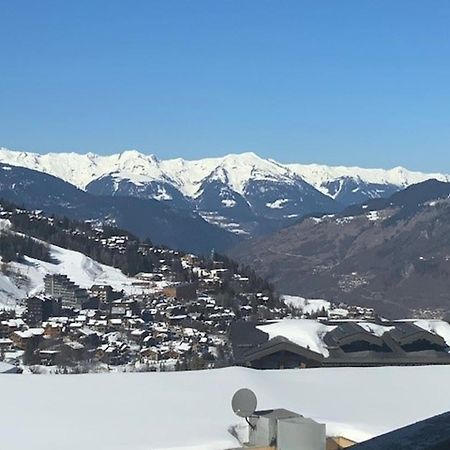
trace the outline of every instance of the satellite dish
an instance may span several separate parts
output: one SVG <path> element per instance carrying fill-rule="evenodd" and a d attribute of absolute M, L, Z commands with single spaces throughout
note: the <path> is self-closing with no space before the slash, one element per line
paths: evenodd
<path fill-rule="evenodd" d="M 257 406 L 257 399 L 255 394 L 252 390 L 245 388 L 239 390 L 233 395 L 232 402 L 232 408 L 235 414 L 241 417 L 248 417 L 252 415 L 255 411 Z"/>

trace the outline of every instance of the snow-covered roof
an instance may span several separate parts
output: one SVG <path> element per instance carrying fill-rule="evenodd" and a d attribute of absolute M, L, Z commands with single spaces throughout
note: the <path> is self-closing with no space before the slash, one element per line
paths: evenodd
<path fill-rule="evenodd" d="M 0 361 L 0 374 L 13 373 L 17 372 L 17 367 L 15 366 L 2 361 Z"/>
<path fill-rule="evenodd" d="M 15 334 L 24 339 L 35 337 L 43 335 L 45 330 L 42 328 L 29 328 L 29 329 L 21 331 L 16 331 Z"/>
<path fill-rule="evenodd" d="M 282 336 L 299 345 L 321 354 L 327 357 L 329 353 L 327 348 L 323 341 L 323 338 L 327 332 L 331 331 L 337 327 L 335 326 L 327 326 L 314 320 L 302 319 L 287 319 L 269 324 L 256 327 L 269 334 L 269 340 L 278 336 Z"/>

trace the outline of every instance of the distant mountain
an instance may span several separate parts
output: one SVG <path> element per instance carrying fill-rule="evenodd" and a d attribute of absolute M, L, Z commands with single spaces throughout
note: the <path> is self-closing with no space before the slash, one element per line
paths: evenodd
<path fill-rule="evenodd" d="M 190 211 L 172 207 L 159 201 L 134 198 L 103 196 L 96 196 L 81 190 L 71 184 L 56 177 L 21 167 L 17 167 L 6 164 L 0 164 L 0 197 L 30 209 L 38 209 L 49 213 L 76 219 L 95 220 L 112 224 L 130 231 L 141 238 L 149 237 L 155 244 L 162 244 L 178 249 L 199 253 L 209 253 L 213 248 L 221 252 L 237 241 L 236 236 L 207 222 L 198 215 Z"/>
<path fill-rule="evenodd" d="M 349 208 L 344 213 L 307 218 L 268 237 L 250 240 L 241 244 L 230 252 L 231 256 L 243 263 L 252 266 L 281 292 L 301 295 L 306 297 L 321 298 L 374 307 L 379 311 L 388 315 L 405 315 L 416 309 L 425 308 L 450 310 L 450 200 L 450 184 L 434 180 L 428 180 L 395 193 L 388 199 L 377 199 Z"/>
<path fill-rule="evenodd" d="M 435 179 L 446 182 L 450 181 L 450 176 L 446 174 L 414 172 L 401 167 L 397 167 L 389 170 L 381 169 L 369 169 L 357 167 L 329 166 L 313 164 L 308 165 L 296 164 L 289 164 L 286 166 L 303 178 L 317 189 L 333 198 L 345 206 L 362 203 L 368 199 L 379 198 L 387 198 L 395 192 L 414 184 L 420 183 L 429 179 Z"/>
<path fill-rule="evenodd" d="M 190 161 L 181 159 L 159 160 L 153 155 L 144 155 L 136 151 L 129 151 L 109 156 L 101 156 L 92 154 L 58 153 L 44 155 L 0 149 L 0 161 L 53 175 L 94 195 L 151 199 L 167 205 L 197 213 L 210 223 L 242 236 L 255 236 L 277 230 L 291 224 L 312 213 L 337 212 L 350 205 L 360 203 L 372 198 L 384 198 L 405 187 L 432 178 L 448 181 L 448 176 L 440 174 L 428 174 L 397 168 L 391 170 L 332 167 L 316 165 L 282 164 L 249 153 Z"/>

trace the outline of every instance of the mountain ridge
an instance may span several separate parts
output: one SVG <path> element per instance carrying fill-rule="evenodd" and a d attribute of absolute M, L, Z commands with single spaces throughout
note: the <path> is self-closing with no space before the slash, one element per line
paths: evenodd
<path fill-rule="evenodd" d="M 160 160 L 153 154 L 146 155 L 135 150 L 126 150 L 122 152 L 105 156 L 92 153 L 49 153 L 43 154 L 11 150 L 0 146 L 0 161 L 6 163 L 36 170 L 56 176 L 84 190 L 89 183 L 107 174 L 120 174 L 124 178 L 131 175 L 136 183 L 153 180 L 171 181 L 177 184 L 185 195 L 194 197 L 202 181 L 222 167 L 230 173 L 233 168 L 240 172 L 231 183 L 236 192 L 242 192 L 249 166 L 254 166 L 256 174 L 266 168 L 266 174 L 274 175 L 277 170 L 280 177 L 290 174 L 298 176 L 327 195 L 334 197 L 325 187 L 326 183 L 350 177 L 367 183 L 390 184 L 403 187 L 433 178 L 443 181 L 450 181 L 450 175 L 443 173 L 432 173 L 408 170 L 400 165 L 391 169 L 365 168 L 355 166 L 335 166 L 319 164 L 281 163 L 272 158 L 262 158 L 253 152 L 230 154 L 220 157 L 211 157 L 194 160 L 179 158 Z M 188 186 L 188 177 L 192 180 Z"/>
<path fill-rule="evenodd" d="M 372 307 L 388 316 L 409 315 L 420 309 L 450 311 L 448 292 L 450 288 L 450 184 L 434 180 L 428 180 L 395 193 L 388 199 L 373 199 L 363 204 L 350 207 L 341 213 L 304 218 L 297 223 L 268 236 L 246 241 L 229 251 L 230 256 L 242 263 L 252 266 L 278 289 L 286 293 L 317 298 L 324 298 Z"/>
<path fill-rule="evenodd" d="M 160 160 L 154 155 L 145 155 L 135 150 L 128 150 L 114 155 L 102 156 L 94 154 L 60 153 L 39 154 L 24 152 L 15 152 L 0 147 L 0 162 L 37 171 L 54 176 L 90 194 L 107 197 L 134 197 L 147 200 L 155 200 L 162 204 L 197 214 L 211 224 L 239 236 L 250 237 L 267 234 L 290 225 L 305 216 L 312 214 L 340 212 L 350 205 L 362 203 L 368 199 L 385 198 L 409 185 L 432 178 L 449 182 L 450 176 L 443 174 L 430 174 L 409 171 L 400 167 L 388 170 L 336 167 L 315 165 L 283 164 L 271 159 L 265 159 L 252 152 L 195 160 L 174 159 Z"/>
<path fill-rule="evenodd" d="M 0 163 L 0 198 L 21 205 L 28 209 L 42 210 L 47 213 L 82 220 L 93 220 L 121 227 L 128 230 L 143 239 L 149 237 L 154 242 L 161 245 L 167 245 L 173 248 L 200 253 L 209 253 L 213 247 L 220 251 L 234 242 L 236 236 L 210 224 L 195 213 L 150 199 L 103 196 L 97 196 L 81 190 L 75 186 L 57 177 L 26 168 Z"/>

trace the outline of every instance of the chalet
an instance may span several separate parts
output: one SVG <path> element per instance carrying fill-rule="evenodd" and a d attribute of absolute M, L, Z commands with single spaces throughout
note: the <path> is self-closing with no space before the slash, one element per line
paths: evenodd
<path fill-rule="evenodd" d="M 158 361 L 159 359 L 159 353 L 157 349 L 149 347 L 145 348 L 143 348 L 140 352 L 141 361 L 145 362 L 146 361 Z"/>
<path fill-rule="evenodd" d="M 110 319 L 109 322 L 110 325 L 115 328 L 122 328 L 123 324 L 123 320 L 119 318 L 112 318 L 114 319 Z"/>
<path fill-rule="evenodd" d="M 331 331 L 326 334 L 324 340 L 329 349 L 334 349 L 339 348 L 346 353 L 362 351 L 389 351 L 386 346 L 382 338 L 374 334 L 370 333 L 354 322 L 344 322 Z"/>
<path fill-rule="evenodd" d="M 16 331 L 12 333 L 11 338 L 17 348 L 24 350 L 30 349 L 28 348 L 32 347 L 37 347 L 44 333 L 44 328 L 31 328 L 24 331 Z"/>
<path fill-rule="evenodd" d="M 42 365 L 51 366 L 56 365 L 58 361 L 58 359 L 61 353 L 60 350 L 54 350 L 48 349 L 50 350 L 40 350 L 39 352 L 39 356 L 40 362 Z"/>
<path fill-rule="evenodd" d="M 49 338 L 58 338 L 62 335 L 63 331 L 63 325 L 59 323 L 52 322 L 48 322 L 42 324 L 44 328 L 44 336 L 48 337 Z"/>
<path fill-rule="evenodd" d="M 85 327 L 79 329 L 76 334 L 75 336 L 77 340 L 78 341 L 88 348 L 93 348 L 98 346 L 100 342 L 100 337 L 97 332 L 89 328 Z"/>
<path fill-rule="evenodd" d="M 160 355 L 160 359 L 164 360 L 173 359 L 178 359 L 181 355 L 182 354 L 178 351 L 174 349 L 166 349 L 168 350 L 163 350 Z"/>
<path fill-rule="evenodd" d="M 96 349 L 96 355 L 103 363 L 114 365 L 118 365 L 126 363 L 128 359 L 125 349 L 121 348 L 120 344 L 117 343 L 113 344 L 104 344 Z"/>
<path fill-rule="evenodd" d="M 138 343 L 142 343 L 144 340 L 149 334 L 150 333 L 146 330 L 140 329 L 136 329 L 132 331 L 131 330 L 130 337 L 131 339 Z"/>
<path fill-rule="evenodd" d="M 134 276 L 135 280 L 136 279 L 144 282 L 153 284 L 153 282 L 158 282 L 163 280 L 163 277 L 160 275 L 162 274 L 152 273 L 141 272 Z"/>
<path fill-rule="evenodd" d="M 200 260 L 198 257 L 198 256 L 192 254 L 188 254 L 181 257 L 181 260 L 184 261 L 190 265 L 195 266 L 199 265 L 200 264 Z"/>
<path fill-rule="evenodd" d="M 25 322 L 21 319 L 11 319 L 7 320 L 4 320 L 0 322 L 0 337 L 10 337 L 13 332 L 21 330 L 26 327 Z"/>
<path fill-rule="evenodd" d="M 13 341 L 9 338 L 0 338 L 0 353 L 11 350 L 13 345 Z"/>
<path fill-rule="evenodd" d="M 406 352 L 431 350 L 440 351 L 444 350 L 446 347 L 446 343 L 442 337 L 427 331 L 410 322 L 398 322 L 393 330 L 389 331 L 389 336 Z"/>
<path fill-rule="evenodd" d="M 179 300 L 193 300 L 197 298 L 197 285 L 194 283 L 181 283 L 175 285 L 169 286 L 163 289 L 163 293 L 166 297 L 170 297 Z"/>
<path fill-rule="evenodd" d="M 80 361 L 84 359 L 85 355 L 85 346 L 79 342 L 75 341 L 69 341 L 64 344 L 64 350 L 68 356 L 70 360 L 75 361 Z"/>
<path fill-rule="evenodd" d="M 99 299 L 100 303 L 108 305 L 113 299 L 113 288 L 109 285 L 99 284 L 95 284 L 90 288 L 91 295 Z"/>
<path fill-rule="evenodd" d="M 115 318 L 119 318 L 125 316 L 127 311 L 125 307 L 124 306 L 116 305 L 111 308 L 111 317 Z"/>
<path fill-rule="evenodd" d="M 317 367 L 321 366 L 324 356 L 318 353 L 294 343 L 288 339 L 282 336 L 278 336 L 273 338 L 242 356 L 242 359 L 237 363 L 250 367 L 260 369 L 273 369 L 296 368 Z"/>

